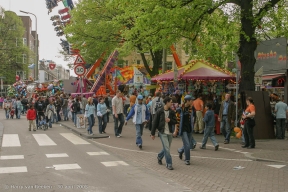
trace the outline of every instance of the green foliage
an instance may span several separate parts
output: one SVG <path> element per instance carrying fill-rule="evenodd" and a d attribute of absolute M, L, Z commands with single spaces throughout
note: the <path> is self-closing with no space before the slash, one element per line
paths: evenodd
<path fill-rule="evenodd" d="M 16 70 L 26 71 L 27 75 L 29 61 L 32 56 L 31 52 L 27 46 L 23 44 L 23 37 L 25 30 L 21 19 L 15 13 L 10 11 L 5 11 L 5 18 L 0 18 L 0 58 L 1 62 L 0 67 L 0 76 L 5 77 L 4 81 L 9 84 L 14 83 L 15 81 Z"/>

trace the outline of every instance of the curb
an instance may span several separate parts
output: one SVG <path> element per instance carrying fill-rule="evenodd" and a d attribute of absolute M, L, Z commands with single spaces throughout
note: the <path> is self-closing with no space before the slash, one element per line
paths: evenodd
<path fill-rule="evenodd" d="M 243 155 L 246 155 L 244 156 L 251 160 L 255 161 L 266 162 L 272 162 L 279 163 L 283 163 L 287 164 L 288 162 L 288 161 L 281 161 L 277 160 L 269 159 L 262 158 L 254 157 L 252 153 L 247 153 Z"/>
<path fill-rule="evenodd" d="M 2 140 L 4 131 L 4 127 L 2 123 L 0 121 L 0 149 L 2 146 Z"/>
<path fill-rule="evenodd" d="M 105 138 L 109 138 L 109 136 L 107 135 L 96 135 L 90 136 L 80 133 L 82 132 L 77 131 L 77 129 L 74 129 L 64 124 L 58 123 L 60 125 L 68 129 L 81 136 L 87 139 L 98 139 Z"/>

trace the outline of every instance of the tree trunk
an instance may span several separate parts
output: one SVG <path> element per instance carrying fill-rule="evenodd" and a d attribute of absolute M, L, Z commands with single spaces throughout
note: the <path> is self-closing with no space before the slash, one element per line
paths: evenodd
<path fill-rule="evenodd" d="M 240 91 L 248 90 L 251 91 L 255 91 L 254 74 L 255 74 L 254 67 L 256 61 L 254 53 L 257 47 L 257 42 L 255 36 L 255 24 L 253 23 L 254 19 L 252 11 L 253 3 L 249 0 L 244 0 L 246 1 L 241 1 L 241 10 L 242 8 L 241 17 L 241 27 L 240 40 L 239 44 L 240 46 L 237 53 L 240 61 L 241 63 L 241 71 L 240 88 L 239 86 Z"/>
<path fill-rule="evenodd" d="M 159 69 L 162 63 L 162 58 L 163 52 L 161 51 L 157 51 L 153 52 L 151 49 L 150 52 L 152 58 L 153 66 L 151 70 L 149 66 L 149 65 L 144 53 L 140 53 L 142 60 L 144 64 L 144 66 L 150 76 L 151 77 L 152 77 L 159 74 Z"/>

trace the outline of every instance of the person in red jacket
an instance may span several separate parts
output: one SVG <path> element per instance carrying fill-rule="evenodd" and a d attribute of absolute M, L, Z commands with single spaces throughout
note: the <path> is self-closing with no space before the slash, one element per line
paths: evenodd
<path fill-rule="evenodd" d="M 33 131 L 36 131 L 36 126 L 35 122 L 36 118 L 36 110 L 34 109 L 34 105 L 30 105 L 30 107 L 28 111 L 27 112 L 27 119 L 29 122 L 29 131 L 31 131 L 31 124 L 33 127 Z"/>

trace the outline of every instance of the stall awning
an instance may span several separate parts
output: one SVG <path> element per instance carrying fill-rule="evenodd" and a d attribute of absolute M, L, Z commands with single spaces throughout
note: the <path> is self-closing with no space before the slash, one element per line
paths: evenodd
<path fill-rule="evenodd" d="M 151 79 L 152 81 L 163 80 L 173 80 L 174 78 L 174 71 L 173 71 L 159 75 L 156 76 Z M 177 78 L 181 77 L 180 76 L 180 73 L 181 75 L 184 71 L 184 68 L 180 68 L 179 70 L 178 68 L 178 74 Z"/>
<path fill-rule="evenodd" d="M 262 80 L 270 80 L 284 76 L 286 75 L 284 74 L 273 74 L 269 75 L 264 75 L 262 76 Z"/>
<path fill-rule="evenodd" d="M 202 67 L 202 68 L 197 69 L 187 73 L 184 73 L 184 75 L 180 77 L 183 79 L 189 79 L 206 80 L 212 80 L 229 79 L 235 79 L 235 77 L 212 69 Z"/>

